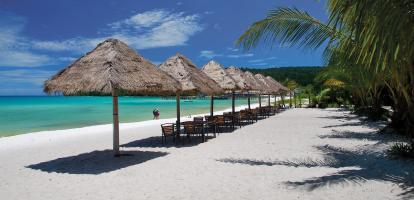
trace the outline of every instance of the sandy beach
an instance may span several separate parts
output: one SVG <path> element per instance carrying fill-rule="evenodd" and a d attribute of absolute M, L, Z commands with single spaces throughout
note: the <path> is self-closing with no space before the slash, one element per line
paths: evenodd
<path fill-rule="evenodd" d="M 159 124 L 173 120 L 155 120 L 150 122 L 121 124 L 121 150 L 131 155 L 115 159 L 111 153 L 112 138 L 111 125 L 106 125 L 50 132 L 43 132 L 0 138 L 0 198 L 5 199 L 244 199 L 414 199 L 414 165 L 407 161 L 388 158 L 385 151 L 392 143 L 401 139 L 397 136 L 379 134 L 375 132 L 384 125 L 366 122 L 346 111 L 335 109 L 291 109 L 230 133 L 224 133 L 203 143 L 195 141 L 176 146 L 171 141 L 166 145 L 162 145 L 160 138 L 161 132 Z"/>

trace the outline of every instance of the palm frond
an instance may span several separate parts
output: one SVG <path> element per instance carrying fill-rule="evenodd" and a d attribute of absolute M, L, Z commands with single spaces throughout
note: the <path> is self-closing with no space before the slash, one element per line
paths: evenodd
<path fill-rule="evenodd" d="M 244 32 L 236 42 L 237 45 L 241 45 L 246 50 L 257 46 L 262 42 L 269 45 L 275 45 L 277 40 L 282 45 L 290 45 L 288 46 L 299 45 L 300 47 L 315 48 L 320 47 L 325 41 L 333 40 L 342 34 L 334 28 L 327 25 L 306 13 L 295 8 L 279 8 L 270 11 L 265 19 L 255 22 Z"/>

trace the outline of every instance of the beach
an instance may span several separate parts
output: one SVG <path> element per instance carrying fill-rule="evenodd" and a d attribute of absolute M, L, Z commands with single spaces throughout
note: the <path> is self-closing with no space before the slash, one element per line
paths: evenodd
<path fill-rule="evenodd" d="M 112 125 L 105 125 L 49 132 L 43 132 L 0 138 L 0 196 L 9 199 L 410 199 L 414 198 L 413 177 L 414 167 L 410 162 L 389 158 L 384 151 L 401 137 L 376 133 L 384 124 L 368 122 L 344 110 L 336 109 L 288 109 L 281 113 L 230 133 L 224 133 L 203 143 L 196 141 L 175 146 L 170 139 L 166 145 L 161 145 L 160 134 L 160 124 L 175 119 L 167 119 L 145 122 L 121 124 L 121 151 L 130 155 L 118 158 L 112 157 Z"/>

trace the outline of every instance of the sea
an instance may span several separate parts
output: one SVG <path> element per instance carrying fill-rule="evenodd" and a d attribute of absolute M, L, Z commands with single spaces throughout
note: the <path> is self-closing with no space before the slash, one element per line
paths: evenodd
<path fill-rule="evenodd" d="M 0 137 L 10 136 L 34 132 L 66 129 L 75 128 L 112 123 L 112 98 L 107 96 L 8 96 L 0 96 Z M 130 122 L 137 122 L 149 120 L 153 120 L 153 115 L 152 111 L 157 107 L 160 112 L 160 118 L 172 118 L 176 117 L 176 102 L 175 98 L 151 97 L 119 97 L 119 115 L 121 123 Z M 198 98 L 194 99 L 181 99 L 181 117 L 210 112 L 210 100 L 207 98 Z M 231 107 L 231 99 L 216 99 L 214 102 L 214 110 L 217 111 L 227 109 Z M 244 98 L 236 98 L 236 106 L 246 105 L 248 101 Z"/>

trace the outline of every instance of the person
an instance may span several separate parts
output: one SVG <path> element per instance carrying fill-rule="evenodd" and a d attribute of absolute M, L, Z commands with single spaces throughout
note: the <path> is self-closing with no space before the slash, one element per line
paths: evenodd
<path fill-rule="evenodd" d="M 156 108 L 153 110 L 153 114 L 154 118 L 152 119 L 159 119 L 160 112 L 159 112 L 158 108 Z"/>

